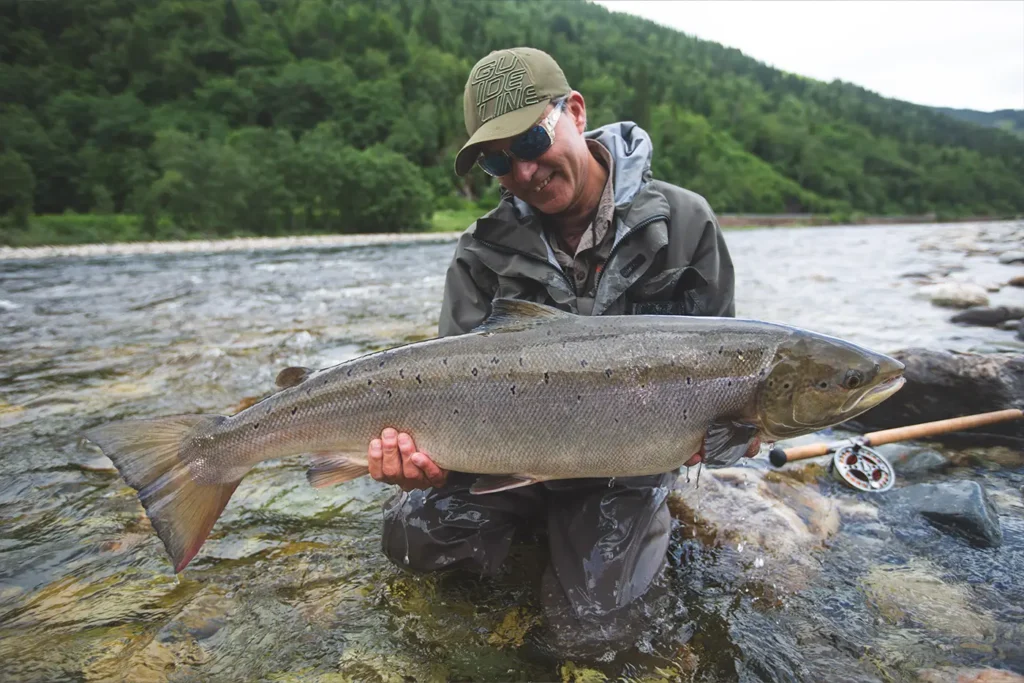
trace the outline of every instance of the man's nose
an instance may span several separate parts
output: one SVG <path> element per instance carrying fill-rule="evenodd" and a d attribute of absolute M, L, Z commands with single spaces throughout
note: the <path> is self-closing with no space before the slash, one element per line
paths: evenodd
<path fill-rule="evenodd" d="M 538 164 L 533 161 L 525 161 L 517 159 L 513 159 L 513 176 L 517 183 L 525 185 L 531 181 L 537 170 Z"/>

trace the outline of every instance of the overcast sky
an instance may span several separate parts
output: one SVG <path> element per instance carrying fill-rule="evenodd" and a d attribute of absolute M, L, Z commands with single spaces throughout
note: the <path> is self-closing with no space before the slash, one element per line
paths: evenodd
<path fill-rule="evenodd" d="M 970 1 L 798 1 L 594 0 L 613 11 L 632 13 L 696 36 L 726 45 L 779 69 L 826 81 L 838 78 L 886 96 L 921 104 L 983 110 L 1024 109 L 1024 0 Z"/>

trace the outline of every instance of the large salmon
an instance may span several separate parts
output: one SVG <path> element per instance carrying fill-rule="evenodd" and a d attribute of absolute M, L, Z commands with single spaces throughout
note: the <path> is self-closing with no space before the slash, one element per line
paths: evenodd
<path fill-rule="evenodd" d="M 366 453 L 369 442 L 388 426 L 407 433 L 443 469 L 482 474 L 473 490 L 484 493 L 551 479 L 629 476 L 662 473 L 678 468 L 705 444 L 707 464 L 720 467 L 737 461 L 754 435 L 766 442 L 810 433 L 856 416 L 893 394 L 903 383 L 901 362 L 844 341 L 789 326 L 729 318 L 662 316 L 575 316 L 547 306 L 499 299 L 486 323 L 469 334 L 425 341 L 366 355 L 324 370 L 287 369 L 278 378 L 285 389 L 233 416 L 189 415 L 118 422 L 94 428 L 85 434 L 110 457 L 127 483 L 134 487 L 178 572 L 195 556 L 242 477 L 260 460 L 313 453 L 309 478 L 314 487 L 340 483 L 367 473 Z"/>

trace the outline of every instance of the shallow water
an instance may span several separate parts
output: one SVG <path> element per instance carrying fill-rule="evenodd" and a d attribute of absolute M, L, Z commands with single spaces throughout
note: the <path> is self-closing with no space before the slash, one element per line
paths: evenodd
<path fill-rule="evenodd" d="M 199 556 L 177 579 L 132 492 L 76 434 L 109 419 L 188 412 L 231 413 L 246 399 L 270 392 L 276 372 L 287 365 L 328 366 L 370 350 L 433 336 L 452 240 L 424 244 L 0 261 L 0 464 L 0 680 L 404 680 L 579 680 L 599 669 L 612 678 L 677 677 L 705 680 L 913 680 L 920 669 L 952 665 L 990 665 L 1024 672 L 1024 501 L 1024 458 L 953 455 L 962 464 L 945 475 L 982 481 L 996 498 L 1006 542 L 997 550 L 977 550 L 913 520 L 893 525 L 867 513 L 845 517 L 823 545 L 802 553 L 815 568 L 800 587 L 773 584 L 772 576 L 793 561 L 730 541 L 694 538 L 693 528 L 679 523 L 667 580 L 677 600 L 673 611 L 658 613 L 635 649 L 611 662 L 550 661 L 535 655 L 527 632 L 537 613 L 532 581 L 541 562 L 527 546 L 498 579 L 410 575 L 390 565 L 379 552 L 380 505 L 393 490 L 367 479 L 318 493 L 307 487 L 301 460 L 265 463 L 244 480 Z M 1024 269 L 998 263 L 997 253 L 1021 242 L 1024 224 L 1005 223 L 733 231 L 726 234 L 737 268 L 737 315 L 803 326 L 886 351 L 912 346 L 985 351 L 1023 351 L 1011 331 L 950 325 L 951 310 L 930 305 L 921 286 L 944 278 L 999 286 Z M 876 504 L 823 477 L 808 484 L 821 500 Z M 1005 287 L 990 294 L 992 305 L 1023 303 L 1022 290 Z M 700 516 L 701 494 L 694 478 L 681 484 L 681 496 Z"/>

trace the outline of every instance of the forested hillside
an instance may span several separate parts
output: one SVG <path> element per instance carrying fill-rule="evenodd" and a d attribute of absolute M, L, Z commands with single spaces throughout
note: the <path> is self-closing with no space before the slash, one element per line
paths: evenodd
<path fill-rule="evenodd" d="M 936 108 L 936 110 L 958 119 L 989 127 L 996 127 L 1024 137 L 1024 110 L 1016 110 L 1010 109 L 987 112 L 966 109 Z"/>
<path fill-rule="evenodd" d="M 113 238 L 404 230 L 424 229 L 435 209 L 494 203 L 494 183 L 478 171 L 463 181 L 452 174 L 453 156 L 465 138 L 460 103 L 469 67 L 491 49 L 526 44 L 550 51 L 588 102 L 590 126 L 631 118 L 649 131 L 655 143 L 654 174 L 706 195 L 717 212 L 794 212 L 1009 215 L 1024 213 L 1024 141 L 1001 130 L 980 128 L 924 107 L 886 99 L 849 84 L 817 82 L 770 68 L 733 50 L 578 0 L 509 1 L 415 0 L 91 0 L 87 2 L 0 2 L 0 207 L 4 242 L 15 243 L 31 216 L 72 212 L 106 217 L 90 225 L 121 226 Z"/>

